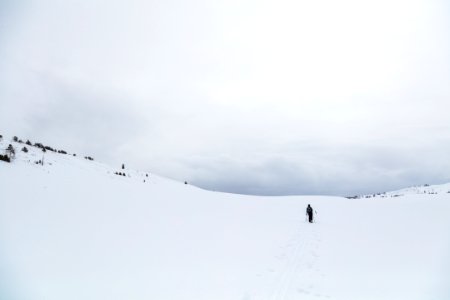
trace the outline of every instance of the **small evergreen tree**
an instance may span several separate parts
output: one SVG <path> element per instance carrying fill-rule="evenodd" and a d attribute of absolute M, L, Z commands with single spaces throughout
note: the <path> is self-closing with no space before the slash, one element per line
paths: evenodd
<path fill-rule="evenodd" d="M 18 137 L 16 136 L 14 136 L 13 139 L 14 142 L 18 142 Z"/>
<path fill-rule="evenodd" d="M 26 153 L 28 152 L 28 149 L 25 147 L 23 147 L 22 150 L 25 154 Z"/>

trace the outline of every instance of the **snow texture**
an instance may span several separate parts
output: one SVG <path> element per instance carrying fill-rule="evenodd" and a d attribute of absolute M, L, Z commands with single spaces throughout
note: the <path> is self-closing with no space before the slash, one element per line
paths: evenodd
<path fill-rule="evenodd" d="M 262 197 L 237 195 L 207 191 L 192 186 L 134 170 L 115 168 L 82 158 L 46 151 L 43 166 L 33 163 L 44 156 L 40 149 L 28 146 L 29 153 L 20 152 L 24 144 L 12 143 L 17 151 L 16 159 L 10 164 L 0 161 L 0 300 L 138 300 L 142 299 L 167 300 L 187 299 L 198 300 L 235 300 L 330 299 L 343 300 L 380 299 L 437 300 L 450 299 L 450 184 L 418 187 L 357 199 L 323 196 Z M 306 223 L 305 209 L 309 202 L 317 212 L 315 224 Z M 0 149 L 4 149 L 11 142 L 2 140 Z M 125 172 L 127 176 L 118 176 L 114 172 Z"/>

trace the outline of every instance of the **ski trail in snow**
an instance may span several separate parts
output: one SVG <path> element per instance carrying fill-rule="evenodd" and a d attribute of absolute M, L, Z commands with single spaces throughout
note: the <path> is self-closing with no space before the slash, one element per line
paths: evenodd
<path fill-rule="evenodd" d="M 292 267 L 298 259 L 299 254 L 301 251 L 302 245 L 301 243 L 298 239 L 295 244 L 294 251 L 290 254 L 285 267 L 283 271 L 277 284 L 272 297 L 271 300 L 277 300 L 282 299 L 286 292 L 286 288 L 288 285 L 289 280 L 292 272 L 293 267 Z"/>
<path fill-rule="evenodd" d="M 271 295 L 270 300 L 283 300 L 292 298 L 297 299 L 299 295 L 297 293 L 303 293 L 302 297 L 309 296 L 321 297 L 325 295 L 313 294 L 313 286 L 309 285 L 304 281 L 313 273 L 318 271 L 314 269 L 317 256 L 315 252 L 319 246 L 318 230 L 312 227 L 300 227 L 290 241 L 287 246 L 293 248 L 288 255 L 287 261 Z"/>
<path fill-rule="evenodd" d="M 290 246 L 294 248 L 289 255 L 287 262 L 276 285 L 272 295 L 271 300 L 280 300 L 287 299 L 292 288 L 294 280 L 298 278 L 299 274 L 310 271 L 309 269 L 313 266 L 313 262 L 311 262 L 307 254 L 312 248 L 313 236 L 318 233 L 312 228 L 303 228 L 298 230 L 297 230 L 294 236 L 291 240 L 294 244 L 288 244 L 288 248 Z"/>
<path fill-rule="evenodd" d="M 300 264 L 304 259 L 305 253 L 308 247 L 309 243 L 308 239 L 306 239 L 302 242 L 300 242 L 301 238 L 300 234 L 297 238 L 298 238 L 298 242 L 297 244 L 299 245 L 296 249 L 294 253 L 292 262 L 290 266 L 289 265 L 286 274 L 286 279 L 281 288 L 281 291 L 279 299 L 286 299 L 287 294 L 290 289 L 292 285 L 293 280 L 295 276 L 299 271 L 299 268 Z"/>

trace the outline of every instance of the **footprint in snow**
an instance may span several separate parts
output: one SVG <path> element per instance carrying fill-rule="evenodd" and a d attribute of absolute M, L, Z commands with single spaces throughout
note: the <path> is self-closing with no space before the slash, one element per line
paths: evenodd
<path fill-rule="evenodd" d="M 297 291 L 298 293 L 305 294 L 309 294 L 311 293 L 307 290 L 303 290 L 305 289 L 298 288 Z"/>

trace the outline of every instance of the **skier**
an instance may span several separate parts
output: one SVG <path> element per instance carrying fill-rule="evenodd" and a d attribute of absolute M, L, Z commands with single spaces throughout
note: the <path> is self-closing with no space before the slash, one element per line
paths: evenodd
<path fill-rule="evenodd" d="M 313 223 L 313 209 L 310 205 L 309 203 L 308 206 L 306 210 L 306 214 L 307 214 L 309 218 L 309 222 L 312 223 Z"/>

